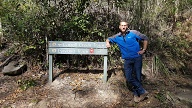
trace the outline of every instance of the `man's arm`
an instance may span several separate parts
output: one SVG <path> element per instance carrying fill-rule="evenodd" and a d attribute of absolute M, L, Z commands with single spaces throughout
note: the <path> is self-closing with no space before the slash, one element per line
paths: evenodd
<path fill-rule="evenodd" d="M 143 43 L 143 49 L 138 52 L 138 54 L 141 54 L 141 56 L 144 52 L 145 54 L 146 48 L 147 50 L 148 40 L 144 40 Z"/>
<path fill-rule="evenodd" d="M 129 30 L 134 33 L 138 36 L 143 40 L 148 40 L 148 37 L 145 35 L 136 30 Z"/>
<path fill-rule="evenodd" d="M 139 38 L 143 40 L 143 46 L 142 50 L 137 53 L 142 54 L 146 51 L 148 43 L 148 37 L 147 36 L 143 34 L 138 31 L 134 30 L 129 30 L 134 33 L 139 37 L 141 37 Z"/>
<path fill-rule="evenodd" d="M 110 43 L 116 43 L 115 38 L 115 37 L 120 35 L 121 33 L 120 32 L 116 34 L 110 37 L 109 36 L 110 40 L 108 39 L 106 39 L 106 46 L 107 48 L 111 47 Z"/>
<path fill-rule="evenodd" d="M 143 49 L 141 49 L 145 51 L 147 48 L 148 42 L 149 41 L 145 40 L 143 42 Z"/>

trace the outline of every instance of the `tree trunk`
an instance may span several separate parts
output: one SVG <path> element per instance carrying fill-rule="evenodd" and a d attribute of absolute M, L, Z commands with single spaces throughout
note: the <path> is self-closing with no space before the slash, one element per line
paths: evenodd
<path fill-rule="evenodd" d="M 2 29 L 1 18 L 0 19 L 0 47 L 2 45 L 3 39 L 3 34 Z"/>

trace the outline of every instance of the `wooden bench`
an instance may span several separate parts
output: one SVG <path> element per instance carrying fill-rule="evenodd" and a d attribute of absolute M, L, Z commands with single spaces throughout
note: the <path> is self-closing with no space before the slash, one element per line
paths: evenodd
<path fill-rule="evenodd" d="M 48 46 L 49 62 L 49 82 L 52 82 L 53 80 L 53 55 L 56 54 L 72 54 L 89 55 L 104 55 L 104 64 L 103 77 L 103 81 L 106 82 L 107 80 L 107 57 L 108 53 L 107 49 L 106 44 L 105 42 L 89 42 L 73 41 L 49 41 Z"/>

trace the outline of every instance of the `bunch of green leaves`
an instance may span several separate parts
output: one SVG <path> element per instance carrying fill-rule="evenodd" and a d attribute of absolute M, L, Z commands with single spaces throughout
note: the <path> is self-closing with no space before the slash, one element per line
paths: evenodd
<path fill-rule="evenodd" d="M 27 90 L 28 88 L 36 86 L 36 84 L 35 80 L 31 79 L 29 80 L 18 80 L 17 83 L 22 90 Z"/>

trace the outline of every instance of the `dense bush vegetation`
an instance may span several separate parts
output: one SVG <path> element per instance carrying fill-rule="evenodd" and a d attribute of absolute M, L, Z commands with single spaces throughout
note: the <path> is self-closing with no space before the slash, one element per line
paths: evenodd
<path fill-rule="evenodd" d="M 191 19 L 192 1 L 190 0 L 152 0 L 79 0 L 30 0 L 0 0 L 0 11 L 1 21 L 3 28 L 2 30 L 4 39 L 10 43 L 14 43 L 16 46 L 12 53 L 18 53 L 31 59 L 30 62 L 34 62 L 46 64 L 46 50 L 47 40 L 80 41 L 105 41 L 105 39 L 113 34 L 118 32 L 118 25 L 120 20 L 125 18 L 129 23 L 130 29 L 135 29 L 140 31 L 149 37 L 150 41 L 148 52 L 159 55 L 166 64 L 172 64 L 167 67 L 172 71 L 181 71 L 186 72 L 190 68 L 191 54 L 191 27 L 192 29 Z M 66 55 L 68 59 L 62 55 L 63 56 L 57 56 L 59 61 L 55 62 L 61 63 L 65 62 L 71 65 L 76 65 L 81 64 L 88 65 L 90 61 L 95 61 L 96 64 L 90 64 L 93 65 L 98 65 L 103 60 L 99 57 L 83 56 L 72 56 Z M 116 46 L 109 49 L 111 66 L 115 66 L 119 59 L 119 52 Z"/>

